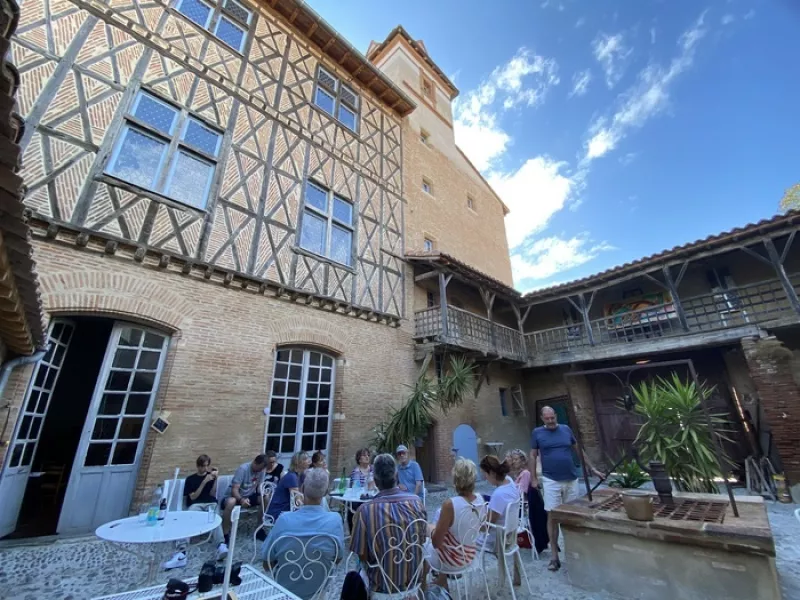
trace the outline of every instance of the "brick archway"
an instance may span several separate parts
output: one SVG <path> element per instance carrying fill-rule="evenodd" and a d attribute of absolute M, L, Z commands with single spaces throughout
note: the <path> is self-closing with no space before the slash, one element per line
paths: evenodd
<path fill-rule="evenodd" d="M 311 345 L 331 352 L 338 356 L 342 356 L 350 345 L 352 336 L 347 329 L 331 322 L 331 319 L 324 319 L 310 315 L 303 315 L 278 321 L 272 327 L 273 338 L 278 346 L 287 345 Z"/>
<path fill-rule="evenodd" d="M 92 314 L 125 317 L 157 326 L 172 333 L 179 332 L 192 320 L 193 308 L 184 298 L 145 278 L 97 270 L 85 270 L 72 272 L 50 273 L 39 277 L 44 308 L 50 315 L 69 314 Z"/>

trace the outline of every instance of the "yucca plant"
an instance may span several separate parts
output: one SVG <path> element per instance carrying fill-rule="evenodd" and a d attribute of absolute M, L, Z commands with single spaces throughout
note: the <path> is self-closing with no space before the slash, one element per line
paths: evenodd
<path fill-rule="evenodd" d="M 460 404 L 472 392 L 474 384 L 474 365 L 461 356 L 452 356 L 439 381 L 435 382 L 424 374 L 410 387 L 411 391 L 407 401 L 399 408 L 390 410 L 388 419 L 380 423 L 374 428 L 372 444 L 379 452 L 392 452 L 400 444 L 410 444 L 415 440 L 425 436 L 434 419 L 436 412 L 440 410 L 444 413 Z"/>
<path fill-rule="evenodd" d="M 635 489 L 640 487 L 651 480 L 649 476 L 635 461 L 624 460 L 619 465 L 614 472 L 612 477 L 607 484 L 611 487 L 627 489 Z"/>
<path fill-rule="evenodd" d="M 636 400 L 632 411 L 645 419 L 634 442 L 645 462 L 655 460 L 663 463 L 668 473 L 680 491 L 718 493 L 718 488 L 713 479 L 723 476 L 714 451 L 714 435 L 727 440 L 730 424 L 723 414 L 710 414 L 715 432 L 709 429 L 701 403 L 710 396 L 715 388 L 684 381 L 674 372 L 670 379 L 659 377 L 650 382 L 643 382 L 632 390 Z M 729 465 L 729 458 L 723 457 L 724 461 Z"/>

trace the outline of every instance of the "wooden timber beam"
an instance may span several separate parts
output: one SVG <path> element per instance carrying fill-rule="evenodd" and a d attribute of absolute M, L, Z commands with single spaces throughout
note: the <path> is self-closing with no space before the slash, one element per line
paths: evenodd
<path fill-rule="evenodd" d="M 490 362 L 486 362 L 482 364 L 480 369 L 474 390 L 474 395 L 477 399 L 477 397 L 487 374 Z"/>
<path fill-rule="evenodd" d="M 429 367 L 432 358 L 434 353 L 432 349 L 427 349 L 426 353 L 423 359 L 423 361 L 418 373 L 417 380 L 422 379 L 425 375 Z"/>
<path fill-rule="evenodd" d="M 318 28 L 319 26 L 318 22 L 314 21 L 308 31 L 306 33 L 307 37 L 311 37 Z"/>
<path fill-rule="evenodd" d="M 587 338 L 591 346 L 595 345 L 591 322 L 589 318 L 589 310 L 594 299 L 595 291 L 593 291 L 587 305 L 586 299 L 584 294 L 577 295 L 577 304 L 571 297 L 567 297 L 567 299 L 577 311 L 581 314 L 586 332 Z"/>
<path fill-rule="evenodd" d="M 331 46 L 335 43 L 336 39 L 332 35 L 327 42 L 326 42 L 322 48 L 323 52 L 327 52 Z"/>
<path fill-rule="evenodd" d="M 299 14 L 301 8 L 297 7 L 292 13 L 289 19 L 290 24 L 294 24 L 294 22 Z"/>
<path fill-rule="evenodd" d="M 442 322 L 442 335 L 444 339 L 448 338 L 449 330 L 448 332 L 447 296 L 446 289 L 453 275 L 447 275 L 447 277 L 443 271 L 439 271 L 439 278 L 440 309 Z"/>
<path fill-rule="evenodd" d="M 789 301 L 795 311 L 800 315 L 800 301 L 794 288 L 786 273 L 782 260 L 772 240 L 765 240 L 764 245 L 770 258 L 773 267 L 783 287 Z"/>
<path fill-rule="evenodd" d="M 681 326 L 685 331 L 689 331 L 688 322 L 683 307 L 678 294 L 677 287 L 680 280 L 678 279 L 673 279 L 670 267 L 664 266 L 662 269 L 663 274 L 667 287 L 672 299 L 672 303 Z"/>
<path fill-rule="evenodd" d="M 343 55 L 338 61 L 338 64 L 343 65 L 349 57 L 351 53 L 349 52 L 351 51 L 346 51 Z"/>
<path fill-rule="evenodd" d="M 434 278 L 439 276 L 439 272 L 437 271 L 432 271 L 416 276 L 415 277 L 414 282 L 420 282 L 429 279 Z"/>

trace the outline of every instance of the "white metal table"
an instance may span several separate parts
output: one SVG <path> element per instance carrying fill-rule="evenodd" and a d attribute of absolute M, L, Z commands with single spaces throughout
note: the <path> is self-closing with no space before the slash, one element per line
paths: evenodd
<path fill-rule="evenodd" d="M 244 564 L 241 569 L 240 576 L 242 580 L 242 584 L 230 588 L 236 595 L 239 600 L 300 600 L 299 598 L 250 565 Z M 94 600 L 162 600 L 166 587 L 163 583 L 154 587 L 95 598 Z M 190 593 L 187 600 L 202 600 L 206 598 L 218 598 L 221 591 L 221 585 L 215 587 L 209 592 L 201 594 L 197 592 Z M 185 580 L 190 587 L 196 585 L 197 577 Z"/>
<path fill-rule="evenodd" d="M 159 549 L 159 544 L 181 540 L 206 534 L 220 526 L 222 521 L 220 516 L 203 511 L 172 511 L 167 514 L 164 520 L 154 525 L 149 525 L 137 516 L 113 521 L 100 526 L 95 532 L 96 536 L 106 541 L 121 544 L 133 544 L 137 546 L 149 547 L 149 553 L 125 549 L 133 554 L 149 562 L 149 566 L 146 583 L 150 585 L 155 583 L 160 564 L 161 553 Z"/>

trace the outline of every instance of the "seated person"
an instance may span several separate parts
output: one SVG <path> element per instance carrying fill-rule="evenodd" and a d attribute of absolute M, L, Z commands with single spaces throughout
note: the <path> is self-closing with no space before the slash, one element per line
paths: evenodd
<path fill-rule="evenodd" d="M 442 505 L 438 520 L 432 530 L 431 538 L 426 544 L 426 558 L 432 569 L 438 573 L 436 584 L 447 589 L 447 573 L 457 571 L 470 564 L 476 557 L 478 550 L 477 543 L 478 529 L 486 509 L 486 504 L 480 495 L 475 494 L 475 487 L 477 476 L 477 468 L 471 460 L 459 458 L 452 469 L 453 484 L 457 495 L 444 501 Z"/>
<path fill-rule="evenodd" d="M 515 502 L 520 503 L 519 490 L 514 480 L 509 477 L 510 467 L 507 462 L 501 462 L 495 455 L 487 455 L 480 461 L 480 468 L 487 482 L 497 487 L 492 493 L 488 505 L 487 521 L 500 527 L 504 525 L 506 512 L 509 505 Z M 483 547 L 486 552 L 495 553 L 497 534 L 499 530 L 492 528 L 485 534 L 480 535 L 477 541 L 478 548 Z M 519 554 L 515 555 L 514 585 L 519 585 Z M 516 537 L 516 532 L 512 533 Z"/>
<path fill-rule="evenodd" d="M 312 455 L 311 460 L 311 468 L 318 468 L 323 469 L 327 471 L 327 463 L 326 458 L 322 450 L 318 450 Z"/>
<path fill-rule="evenodd" d="M 410 459 L 408 452 L 408 448 L 404 445 L 399 445 L 396 450 L 396 455 L 398 466 L 397 477 L 398 475 L 398 485 L 401 490 L 416 494 L 421 498 L 423 497 L 423 490 L 424 484 L 422 471 L 419 465 L 416 461 Z"/>
<path fill-rule="evenodd" d="M 310 460 L 306 452 L 298 452 L 292 456 L 289 470 L 280 480 L 275 490 L 267 512 L 273 519 L 276 523 L 281 513 L 291 511 L 291 500 L 292 492 L 299 492 L 300 484 L 300 476 L 309 468 Z"/>
<path fill-rule="evenodd" d="M 373 470 L 370 464 L 371 456 L 370 450 L 366 448 L 362 448 L 356 452 L 355 458 L 356 464 L 350 475 L 349 484 L 351 488 L 357 485 L 363 489 L 374 489 Z M 351 502 L 347 511 L 348 527 L 352 532 L 353 520 L 353 516 L 362 503 L 360 502 Z"/>
<path fill-rule="evenodd" d="M 373 466 L 374 478 L 378 493 L 372 501 L 362 504 L 354 516 L 350 549 L 360 558 L 366 585 L 372 592 L 393 593 L 406 590 L 418 575 L 417 583 L 424 585 L 426 574 L 423 551 L 416 552 L 414 548 L 403 548 L 401 543 L 399 550 L 390 550 L 389 536 L 399 537 L 405 532 L 405 540 L 423 545 L 428 536 L 425 507 L 417 495 L 403 491 L 397 485 L 397 464 L 391 454 L 382 454 L 375 458 Z M 380 562 L 386 572 L 392 576 L 391 589 L 378 570 L 368 566 Z M 376 538 L 377 531 L 388 525 L 395 525 L 390 531 L 384 530 L 385 535 Z M 417 521 L 414 526 L 417 531 L 409 531 L 412 521 Z M 393 547 L 399 542 L 396 538 Z"/>
<path fill-rule="evenodd" d="M 196 473 L 188 476 L 185 480 L 184 487 L 184 496 L 181 500 L 188 511 L 204 511 L 213 510 L 216 515 L 217 502 L 216 497 L 218 472 L 216 468 L 210 468 L 211 460 L 208 455 L 202 454 L 196 460 Z M 179 549 L 163 566 L 167 570 L 186 566 L 188 539 L 177 544 Z M 218 546 L 218 552 L 222 550 L 223 536 L 221 527 L 213 531 L 213 540 Z"/>
<path fill-rule="evenodd" d="M 294 512 L 287 512 L 275 523 L 262 547 L 261 554 L 265 571 L 272 574 L 278 583 L 299 597 L 305 599 L 311 598 L 325 581 L 329 567 L 335 562 L 340 562 L 344 556 L 344 534 L 342 521 L 339 515 L 323 510 L 321 502 L 328 490 L 329 478 L 327 471 L 318 467 L 307 470 L 304 486 L 304 504 Z M 281 536 L 294 536 L 301 540 L 286 539 Z M 304 552 L 300 542 L 307 544 Z"/>
<path fill-rule="evenodd" d="M 269 450 L 264 453 L 267 459 L 267 465 L 265 471 L 264 481 L 266 481 L 277 485 L 282 475 L 284 467 L 282 463 L 278 463 L 276 451 Z"/>
<path fill-rule="evenodd" d="M 231 526 L 231 515 L 236 505 L 246 509 L 255 506 L 260 506 L 260 487 L 264 480 L 265 470 L 267 463 L 267 458 L 263 453 L 254 458 L 251 462 L 240 465 L 236 470 L 230 485 L 221 504 L 223 511 L 223 521 L 222 526 L 224 537 L 224 542 L 220 547 L 218 554 L 218 561 L 226 556 Z"/>

